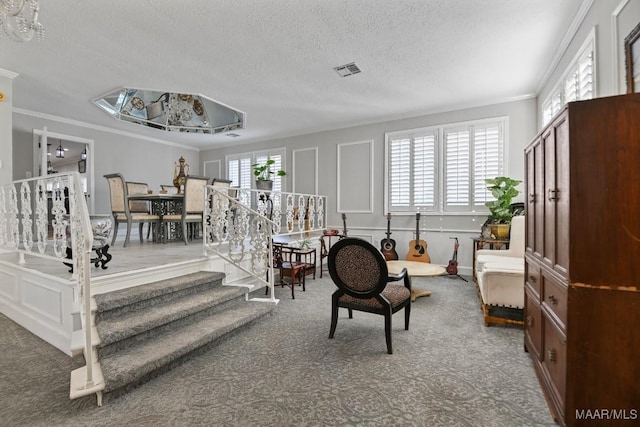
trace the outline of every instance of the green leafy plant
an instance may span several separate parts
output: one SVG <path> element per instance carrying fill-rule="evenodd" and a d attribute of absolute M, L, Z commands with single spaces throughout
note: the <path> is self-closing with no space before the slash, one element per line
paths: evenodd
<path fill-rule="evenodd" d="M 522 181 L 512 179 L 508 177 L 497 177 L 493 179 L 486 179 L 487 189 L 490 190 L 495 200 L 484 203 L 490 209 L 490 214 L 486 224 L 510 224 L 513 214 L 511 208 L 512 200 L 521 192 L 516 188 Z"/>
<path fill-rule="evenodd" d="M 254 176 L 256 177 L 256 181 L 270 181 L 272 173 L 278 176 L 285 176 L 286 172 L 283 170 L 279 170 L 276 172 L 270 171 L 270 166 L 274 164 L 276 160 L 270 159 L 263 164 L 259 164 L 257 163 L 252 165 Z"/>

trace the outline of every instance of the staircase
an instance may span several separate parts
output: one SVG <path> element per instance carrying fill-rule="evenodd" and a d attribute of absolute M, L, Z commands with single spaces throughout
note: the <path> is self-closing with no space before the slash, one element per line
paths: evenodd
<path fill-rule="evenodd" d="M 222 286 L 223 273 L 209 272 L 199 272 L 164 280 L 95 296 L 95 324 L 100 342 L 95 347 L 104 380 L 104 393 L 111 397 L 115 397 L 172 368 L 192 356 L 207 350 L 251 324 L 274 309 L 276 303 L 246 301 L 247 287 Z"/>

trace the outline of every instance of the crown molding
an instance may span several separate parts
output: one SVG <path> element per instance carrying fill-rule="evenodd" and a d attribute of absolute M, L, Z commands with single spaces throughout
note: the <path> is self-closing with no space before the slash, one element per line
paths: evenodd
<path fill-rule="evenodd" d="M 552 74 L 560 63 L 560 61 L 566 52 L 570 44 L 584 20 L 595 0 L 583 0 L 581 5 L 573 20 L 555 53 L 540 81 L 536 90 L 536 94 L 540 94 L 543 88 L 547 85 Z"/>
<path fill-rule="evenodd" d="M 4 69 L 0 68 L 0 77 L 4 77 L 8 78 L 13 79 L 19 76 L 19 73 L 17 73 Z"/>
<path fill-rule="evenodd" d="M 199 152 L 200 150 L 197 148 L 186 145 L 141 135 L 131 132 L 114 129 L 66 118 L 19 108 L 13 108 L 14 113 L 23 115 L 52 121 L 99 131 L 109 133 L 152 142 L 174 147 L 187 150 Z"/>

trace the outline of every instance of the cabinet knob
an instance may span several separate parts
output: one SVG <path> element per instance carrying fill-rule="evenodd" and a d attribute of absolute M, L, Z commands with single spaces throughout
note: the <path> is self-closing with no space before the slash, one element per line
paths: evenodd
<path fill-rule="evenodd" d="M 530 326 L 534 326 L 534 320 L 533 316 L 529 315 L 527 317 L 527 325 Z"/>
<path fill-rule="evenodd" d="M 552 348 L 548 348 L 547 351 L 547 360 L 551 362 L 556 362 L 556 351 Z"/>
<path fill-rule="evenodd" d="M 553 201 L 558 200 L 559 197 L 558 196 L 559 190 L 555 189 L 549 189 L 548 192 L 548 199 L 549 201 Z"/>
<path fill-rule="evenodd" d="M 551 304 L 556 305 L 557 305 L 558 301 L 556 297 L 553 295 L 549 295 L 547 298 Z"/>
<path fill-rule="evenodd" d="M 529 196 L 529 203 L 535 203 L 535 193 L 530 193 Z"/>
<path fill-rule="evenodd" d="M 529 276 L 529 281 L 533 283 L 536 283 L 536 276 L 532 275 Z"/>

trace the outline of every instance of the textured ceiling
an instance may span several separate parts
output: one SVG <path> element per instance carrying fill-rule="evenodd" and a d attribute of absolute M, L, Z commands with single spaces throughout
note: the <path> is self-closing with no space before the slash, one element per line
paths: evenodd
<path fill-rule="evenodd" d="M 44 42 L 17 43 L 0 37 L 0 68 L 21 74 L 14 81 L 14 107 L 205 149 L 223 144 L 248 142 L 289 136 L 502 101 L 534 94 L 583 0 L 294 0 L 202 0 L 180 1 L 152 0 L 43 0 L 39 17 L 47 30 Z M 90 100 L 122 86 L 202 94 L 248 114 L 246 129 L 234 131 L 241 137 L 233 139 L 223 134 L 213 135 L 170 133 L 114 120 L 94 106 Z M 332 68 L 355 61 L 363 72 L 343 79 Z"/>

